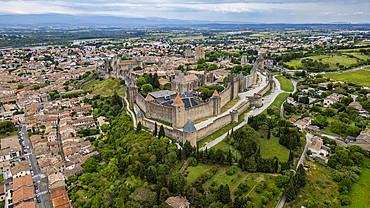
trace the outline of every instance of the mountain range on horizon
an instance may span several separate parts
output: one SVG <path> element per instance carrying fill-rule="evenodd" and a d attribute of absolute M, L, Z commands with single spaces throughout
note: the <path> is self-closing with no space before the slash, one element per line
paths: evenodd
<path fill-rule="evenodd" d="M 131 18 L 127 17 L 105 16 L 100 16 L 94 15 L 88 16 L 86 15 L 82 16 L 62 14 L 51 13 L 47 14 L 16 14 L 0 15 L 0 26 L 22 26 L 20 27 L 51 26 L 67 27 L 76 26 L 166 26 L 173 25 L 184 26 L 201 25 L 224 24 L 236 25 L 245 24 L 264 24 L 266 23 L 247 22 L 225 21 L 206 21 L 198 20 L 200 21 L 191 20 L 169 19 L 156 17 L 148 18 Z M 304 24 L 319 24 L 323 25 L 338 24 L 352 24 L 345 22 L 336 22 L 327 24 L 321 23 L 301 23 Z M 369 23 L 361 23 L 353 25 L 364 25 L 369 26 Z M 284 23 L 277 23 L 275 24 L 284 24 Z M 300 25 L 298 24 L 291 24 L 293 25 Z M 269 22 L 268 25 L 272 25 Z M 291 23 L 285 23 L 286 25 Z"/>

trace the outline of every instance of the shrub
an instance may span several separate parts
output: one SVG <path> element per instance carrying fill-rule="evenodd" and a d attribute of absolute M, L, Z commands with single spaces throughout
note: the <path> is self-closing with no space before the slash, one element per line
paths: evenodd
<path fill-rule="evenodd" d="M 232 175 L 235 174 L 236 170 L 237 172 L 237 168 L 234 166 L 229 167 L 226 171 L 227 176 L 228 175 Z"/>
<path fill-rule="evenodd" d="M 198 165 L 198 164 L 197 160 L 193 157 L 190 157 L 188 161 L 188 165 L 194 167 Z"/>

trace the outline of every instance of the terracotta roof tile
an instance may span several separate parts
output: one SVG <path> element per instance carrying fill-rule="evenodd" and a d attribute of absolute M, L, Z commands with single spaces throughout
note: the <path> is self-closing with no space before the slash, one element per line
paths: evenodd
<path fill-rule="evenodd" d="M 219 92 L 218 94 L 217 90 L 215 90 L 212 96 L 215 97 L 219 96 Z"/>
<path fill-rule="evenodd" d="M 155 99 L 149 94 L 148 94 L 145 99 L 145 101 L 154 101 Z"/>
<path fill-rule="evenodd" d="M 13 192 L 13 204 L 15 204 L 21 201 L 22 200 L 30 199 L 34 197 L 34 189 L 31 185 L 30 187 L 22 187 L 17 190 Z"/>
<path fill-rule="evenodd" d="M 14 191 L 23 186 L 32 186 L 33 184 L 32 175 L 26 175 L 26 176 L 15 178 L 13 178 L 13 191 Z"/>
<path fill-rule="evenodd" d="M 172 106 L 180 106 L 178 107 L 183 106 L 184 106 L 184 104 L 179 95 L 178 93 L 173 103 L 172 102 Z"/>

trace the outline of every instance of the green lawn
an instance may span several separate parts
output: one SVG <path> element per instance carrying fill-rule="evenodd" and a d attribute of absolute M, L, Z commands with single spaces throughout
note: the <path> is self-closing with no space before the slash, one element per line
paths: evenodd
<path fill-rule="evenodd" d="M 0 184 L 4 179 L 4 178 L 2 174 L 0 176 Z"/>
<path fill-rule="evenodd" d="M 230 189 L 231 193 L 233 193 L 237 190 L 237 186 L 243 181 L 247 179 L 250 175 L 248 172 L 243 172 L 240 168 L 236 167 L 237 171 L 232 175 L 228 175 L 227 176 L 226 171 L 228 167 L 220 167 L 217 173 L 209 179 L 203 184 L 203 188 L 207 189 L 208 188 L 210 187 L 212 183 L 216 183 L 216 186 L 228 184 Z M 209 168 L 213 166 L 210 165 L 198 164 L 198 166 L 194 167 L 190 167 L 186 170 L 190 172 L 186 178 L 188 182 L 189 183 L 190 183 L 194 182 L 197 177 L 202 173 L 204 172 L 208 172 Z"/>
<path fill-rule="evenodd" d="M 19 135 L 18 134 L 18 132 L 16 131 L 12 131 L 14 132 L 10 132 L 9 136 Z M 5 132 L 3 135 L 1 132 L 0 137 L 1 138 L 3 138 L 8 137 Z"/>
<path fill-rule="evenodd" d="M 364 70 L 357 70 L 355 71 L 342 73 L 332 74 L 326 74 L 325 77 L 333 79 L 340 81 L 348 82 L 365 86 L 370 86 L 370 81 L 369 83 L 370 77 L 370 71 Z"/>
<path fill-rule="evenodd" d="M 280 111 L 280 107 L 282 104 L 286 99 L 289 95 L 289 93 L 282 93 L 280 94 L 276 97 L 274 101 L 263 113 L 267 113 L 267 109 L 275 107 L 278 107 Z"/>
<path fill-rule="evenodd" d="M 365 158 L 364 164 L 362 168 L 362 172 L 360 176 L 360 180 L 353 184 L 349 196 L 351 197 L 352 201 L 351 205 L 348 207 L 353 208 L 369 208 L 370 206 L 370 169 L 366 167 L 370 167 L 370 160 L 369 158 Z"/>
<path fill-rule="evenodd" d="M 110 79 L 99 81 L 101 80 L 97 79 L 88 84 L 85 85 L 81 88 L 84 90 L 92 90 L 92 94 L 97 94 L 109 96 L 107 95 L 113 95 L 114 91 L 117 91 L 117 94 L 121 96 L 124 96 L 125 94 L 125 90 L 126 86 L 125 85 L 121 85 L 120 82 L 122 80 L 118 79 L 110 78 Z"/>
<path fill-rule="evenodd" d="M 261 136 L 260 136 L 255 139 L 258 145 L 259 148 L 260 146 L 261 157 L 264 158 L 272 158 L 275 156 L 277 156 L 279 160 L 280 161 L 284 162 L 288 161 L 289 155 L 289 150 L 285 147 L 283 145 L 279 144 L 279 139 L 278 137 L 274 137 L 271 133 L 270 141 L 266 138 L 261 138 Z M 260 131 L 258 131 L 258 134 L 260 135 L 263 133 Z"/>
<path fill-rule="evenodd" d="M 281 88 L 282 90 L 290 92 L 293 92 L 294 88 L 294 87 L 291 81 L 284 76 L 280 75 L 281 76 L 276 76 L 276 79 L 280 82 Z"/>
<path fill-rule="evenodd" d="M 295 67 L 297 69 L 303 69 L 303 66 L 301 62 L 302 59 L 310 59 L 320 61 L 324 64 L 329 64 L 329 70 L 333 70 L 338 69 L 340 68 L 336 65 L 338 63 L 346 67 L 346 66 L 350 66 L 352 64 L 356 64 L 357 62 L 357 60 L 353 58 L 350 58 L 344 55 L 339 55 L 332 57 L 328 55 L 317 55 L 319 56 L 314 56 L 306 57 L 298 59 L 295 59 L 289 62 L 286 62 L 287 65 Z"/>
<path fill-rule="evenodd" d="M 202 164 L 203 163 L 199 163 L 196 167 L 191 167 L 189 166 L 185 172 L 189 172 L 188 176 L 186 178 L 189 184 L 193 183 L 200 174 L 204 172 L 207 172 L 208 170 L 211 166 Z"/>

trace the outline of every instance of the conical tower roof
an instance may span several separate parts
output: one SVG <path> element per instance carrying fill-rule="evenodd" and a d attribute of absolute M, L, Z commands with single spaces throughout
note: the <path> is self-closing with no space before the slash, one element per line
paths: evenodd
<path fill-rule="evenodd" d="M 194 125 L 190 118 L 189 118 L 183 129 L 183 131 L 188 133 L 192 133 L 196 131 L 197 131 L 197 130 Z"/>
<path fill-rule="evenodd" d="M 235 77 L 238 78 L 244 78 L 244 76 L 242 72 L 241 72 Z"/>
<path fill-rule="evenodd" d="M 173 103 L 172 102 L 172 106 L 184 106 L 185 105 L 181 99 L 178 93 Z"/>
<path fill-rule="evenodd" d="M 264 58 L 261 52 L 258 57 L 258 59 L 264 59 Z"/>
<path fill-rule="evenodd" d="M 219 96 L 219 92 L 218 94 L 217 90 L 215 90 L 212 96 L 215 97 Z"/>
<path fill-rule="evenodd" d="M 143 112 L 142 114 L 141 110 L 139 110 L 136 116 L 139 118 L 140 117 L 144 117 Z"/>
<path fill-rule="evenodd" d="M 252 69 L 250 70 L 253 71 L 257 71 L 257 63 L 255 62 Z"/>
<path fill-rule="evenodd" d="M 145 101 L 151 101 L 156 100 L 149 94 L 148 94 L 145 99 Z"/>

